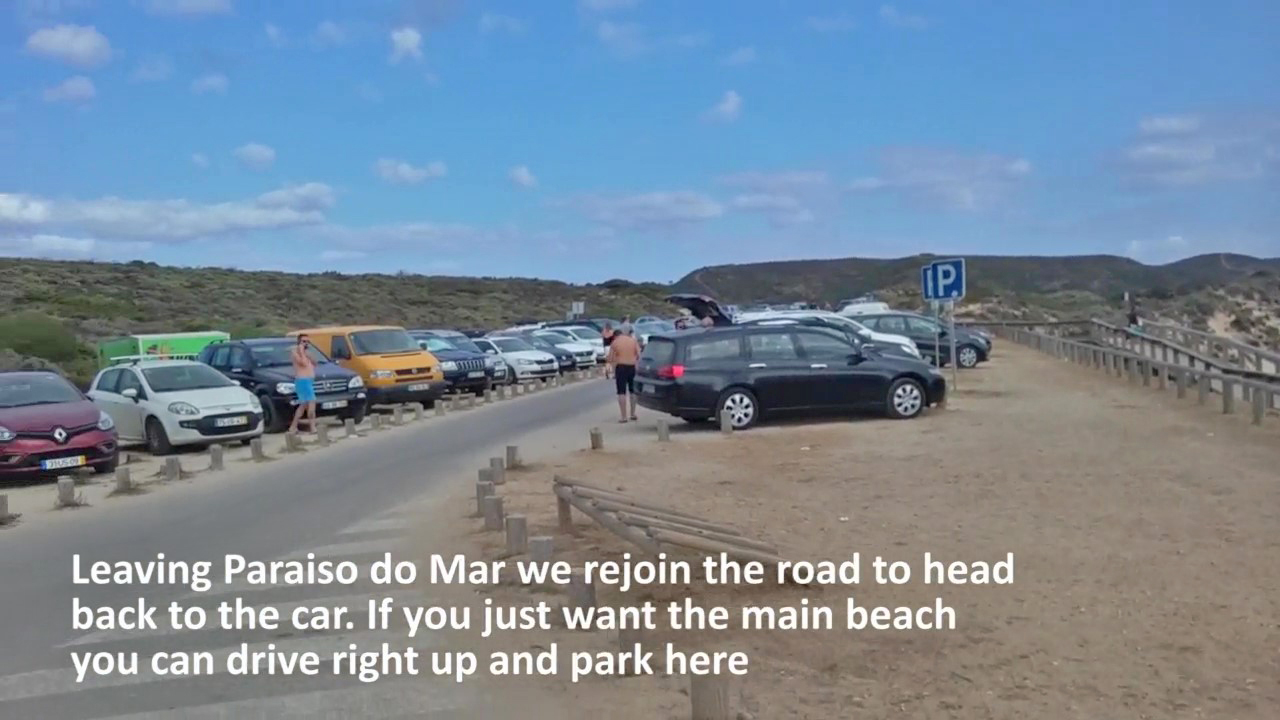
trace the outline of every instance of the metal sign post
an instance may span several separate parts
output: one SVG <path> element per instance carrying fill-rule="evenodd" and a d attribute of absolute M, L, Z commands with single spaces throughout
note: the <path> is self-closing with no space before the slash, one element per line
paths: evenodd
<path fill-rule="evenodd" d="M 936 368 L 941 368 L 940 343 L 941 330 L 940 303 L 935 300 L 930 301 L 931 310 L 935 320 L 935 332 L 934 363 Z"/>
<path fill-rule="evenodd" d="M 955 300 L 948 300 L 949 326 L 950 353 L 952 372 L 952 385 L 954 391 L 958 384 L 958 367 L 959 363 L 957 357 L 955 327 Z"/>
<path fill-rule="evenodd" d="M 937 309 L 944 301 L 949 315 L 948 331 L 953 388 L 958 380 L 958 359 L 956 355 L 955 324 L 955 303 L 965 297 L 967 286 L 966 262 L 962 257 L 953 259 L 937 260 L 921 268 L 921 291 L 924 299 L 932 302 L 935 309 L 935 355 L 940 365 L 940 349 L 937 334 L 941 332 L 941 316 Z"/>

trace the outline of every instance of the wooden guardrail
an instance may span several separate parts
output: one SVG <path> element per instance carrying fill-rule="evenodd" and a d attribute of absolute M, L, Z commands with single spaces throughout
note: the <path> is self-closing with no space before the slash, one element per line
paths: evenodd
<path fill-rule="evenodd" d="M 1220 372 L 1215 368 L 1203 366 L 1197 368 L 1182 362 L 1167 362 L 1124 348 L 1088 340 L 1079 340 L 1037 332 L 1018 327 L 994 325 L 997 336 L 1045 353 L 1053 357 L 1097 370 L 1108 375 L 1128 378 L 1131 384 L 1154 385 L 1158 389 L 1166 392 L 1171 382 L 1176 389 L 1178 399 L 1184 398 L 1194 388 L 1198 404 L 1205 405 L 1211 395 L 1219 395 L 1223 414 L 1233 414 L 1240 405 L 1249 406 L 1253 424 L 1261 425 L 1265 419 L 1277 417 L 1276 409 L 1280 407 L 1280 384 L 1242 377 L 1238 374 Z"/>

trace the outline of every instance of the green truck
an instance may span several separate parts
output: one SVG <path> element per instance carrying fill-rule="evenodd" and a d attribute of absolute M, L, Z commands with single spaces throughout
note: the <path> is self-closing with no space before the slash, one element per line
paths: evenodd
<path fill-rule="evenodd" d="M 211 343 L 230 340 L 230 334 L 221 331 L 192 332 L 157 334 L 138 334 L 114 338 L 102 341 L 98 345 L 98 368 L 103 368 L 122 358 L 132 358 L 144 356 L 155 356 L 188 359 L 192 359 Z"/>

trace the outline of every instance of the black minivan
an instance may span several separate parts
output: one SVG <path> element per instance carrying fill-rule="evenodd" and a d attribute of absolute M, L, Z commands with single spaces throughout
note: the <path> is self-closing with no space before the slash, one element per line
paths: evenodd
<path fill-rule="evenodd" d="M 714 418 L 727 411 L 735 429 L 747 429 L 765 415 L 836 413 L 874 411 L 896 418 L 912 418 L 945 399 L 946 384 L 941 372 L 920 360 L 883 354 L 835 329 L 805 325 L 768 325 L 748 324 L 692 329 L 650 337 L 637 368 L 637 401 L 641 406 L 696 422 Z"/>

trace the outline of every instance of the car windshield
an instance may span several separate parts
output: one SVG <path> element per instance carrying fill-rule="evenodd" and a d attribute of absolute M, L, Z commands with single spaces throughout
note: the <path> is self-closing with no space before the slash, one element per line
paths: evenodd
<path fill-rule="evenodd" d="M 457 350 L 456 346 L 444 339 L 437 337 L 418 337 L 419 342 L 425 342 L 427 350 L 432 352 L 439 351 Z"/>
<path fill-rule="evenodd" d="M 581 327 L 574 327 L 569 330 L 573 333 L 572 334 L 580 338 L 597 339 L 602 339 L 603 337 L 601 333 L 592 328 L 583 326 Z"/>
<path fill-rule="evenodd" d="M 637 324 L 636 329 L 643 334 L 653 334 L 658 333 L 673 332 L 675 328 L 674 324 L 666 321 L 651 321 Z"/>
<path fill-rule="evenodd" d="M 550 351 L 556 347 L 553 343 L 549 342 L 544 336 L 532 335 L 524 338 L 529 344 L 538 349 Z"/>
<path fill-rule="evenodd" d="M 481 353 L 482 351 L 475 343 L 465 336 L 450 336 L 447 341 L 457 349 L 464 351 L 468 351 L 476 353 Z"/>
<path fill-rule="evenodd" d="M 517 338 L 499 338 L 492 341 L 498 348 L 503 353 L 535 350 L 532 346 L 524 340 Z"/>
<path fill-rule="evenodd" d="M 53 375 L 46 376 L 30 376 L 19 379 L 0 379 L 0 408 L 8 408 L 48 404 L 54 404 L 81 401 L 83 397 L 78 390 L 63 378 Z"/>
<path fill-rule="evenodd" d="M 552 343 L 576 342 L 579 340 L 568 332 L 555 330 L 542 331 L 534 336 L 547 342 Z"/>
<path fill-rule="evenodd" d="M 208 365 L 193 363 L 144 369 L 143 374 L 152 390 L 159 393 L 233 386 L 236 384 Z"/>
<path fill-rule="evenodd" d="M 287 366 L 292 364 L 292 353 L 295 343 L 290 341 L 250 346 L 255 366 L 263 367 L 280 366 Z M 317 364 L 324 364 L 330 362 L 324 354 L 314 346 L 308 346 L 307 355 Z"/>
<path fill-rule="evenodd" d="M 369 355 L 411 352 L 420 350 L 418 344 L 405 330 L 397 328 L 359 331 L 351 333 L 351 340 L 357 355 Z"/>

